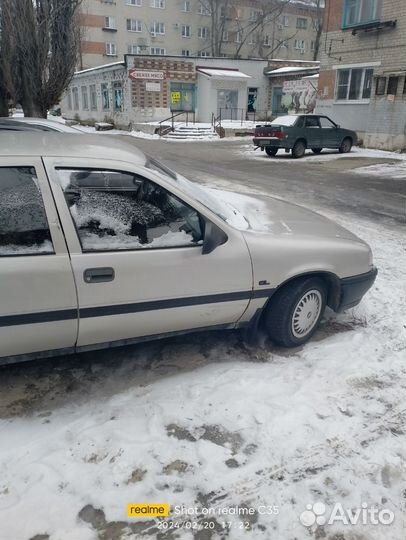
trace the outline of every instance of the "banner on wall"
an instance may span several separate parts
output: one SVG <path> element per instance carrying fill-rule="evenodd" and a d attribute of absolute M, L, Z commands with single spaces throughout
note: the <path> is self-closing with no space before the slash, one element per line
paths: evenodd
<path fill-rule="evenodd" d="M 316 104 L 318 83 L 317 79 L 310 80 L 303 79 L 284 81 L 282 92 L 283 92 L 281 104 L 285 113 L 297 113 L 302 112 L 309 113 L 313 112 Z"/>

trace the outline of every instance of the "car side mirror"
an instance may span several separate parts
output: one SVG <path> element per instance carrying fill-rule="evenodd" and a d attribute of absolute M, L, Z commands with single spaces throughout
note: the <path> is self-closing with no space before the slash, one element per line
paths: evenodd
<path fill-rule="evenodd" d="M 203 255 L 209 254 L 213 251 L 219 246 L 225 243 L 228 239 L 226 233 L 219 227 L 207 219 L 205 222 L 205 230 L 203 243 L 202 254 Z"/>

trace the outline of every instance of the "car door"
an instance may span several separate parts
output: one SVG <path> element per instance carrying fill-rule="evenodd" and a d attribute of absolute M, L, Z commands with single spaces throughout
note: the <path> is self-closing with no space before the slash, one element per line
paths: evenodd
<path fill-rule="evenodd" d="M 202 255 L 203 226 L 202 215 L 182 199 L 181 194 L 168 191 L 162 184 L 162 177 L 152 171 L 121 162 L 77 160 L 47 160 L 46 165 L 52 179 L 51 184 L 67 240 L 78 291 L 80 314 L 78 347 L 90 347 L 101 343 L 122 342 L 134 338 L 209 327 L 218 327 L 235 323 L 241 317 L 248 305 L 252 289 L 252 270 L 248 250 L 240 232 L 227 228 L 228 240 L 208 255 Z"/>
<path fill-rule="evenodd" d="M 305 134 L 307 142 L 307 148 L 317 148 L 322 147 L 321 141 L 321 137 L 319 120 L 317 116 L 304 116 L 304 122 Z"/>
<path fill-rule="evenodd" d="M 321 142 L 321 147 L 328 148 L 336 148 L 340 146 L 342 139 L 340 135 L 340 131 L 335 123 L 331 121 L 328 117 L 324 116 L 320 116 Z"/>
<path fill-rule="evenodd" d="M 49 350 L 71 351 L 75 345 L 78 328 L 78 309 L 76 291 L 68 253 L 49 186 L 41 160 L 30 157 L 28 158 L 0 158 L 0 362 L 7 357 L 43 352 Z"/>

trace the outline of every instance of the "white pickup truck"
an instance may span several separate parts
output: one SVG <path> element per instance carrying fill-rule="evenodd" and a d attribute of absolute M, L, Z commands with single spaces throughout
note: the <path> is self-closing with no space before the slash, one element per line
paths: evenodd
<path fill-rule="evenodd" d="M 264 328 L 276 344 L 295 347 L 308 340 L 317 327 L 326 305 L 337 311 L 357 304 L 373 283 L 376 275 L 370 248 L 353 234 L 318 214 L 276 198 L 233 195 L 231 203 L 224 200 L 224 193 L 206 189 L 178 175 L 136 149 L 132 144 L 107 136 L 20 133 L 0 135 L 0 363 L 117 345 L 179 333 L 214 328 Z"/>

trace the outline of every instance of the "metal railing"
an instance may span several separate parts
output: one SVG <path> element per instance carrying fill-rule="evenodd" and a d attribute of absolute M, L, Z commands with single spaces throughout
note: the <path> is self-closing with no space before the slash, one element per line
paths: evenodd
<path fill-rule="evenodd" d="M 218 118 L 223 121 L 239 122 L 241 126 L 246 121 L 251 121 L 255 123 L 257 121 L 270 121 L 273 116 L 271 112 L 267 110 L 261 110 L 249 111 L 243 108 L 219 108 L 218 113 Z"/>
<path fill-rule="evenodd" d="M 195 111 L 181 111 L 174 113 L 169 117 L 159 122 L 159 126 L 155 133 L 159 134 L 161 137 L 163 131 L 166 130 L 165 133 L 169 131 L 175 131 L 175 126 L 174 119 L 182 115 L 186 115 L 186 126 L 188 126 L 189 122 L 189 114 L 191 115 L 193 120 L 193 124 L 195 124 Z M 170 121 L 171 123 L 171 127 L 162 125 Z"/>

